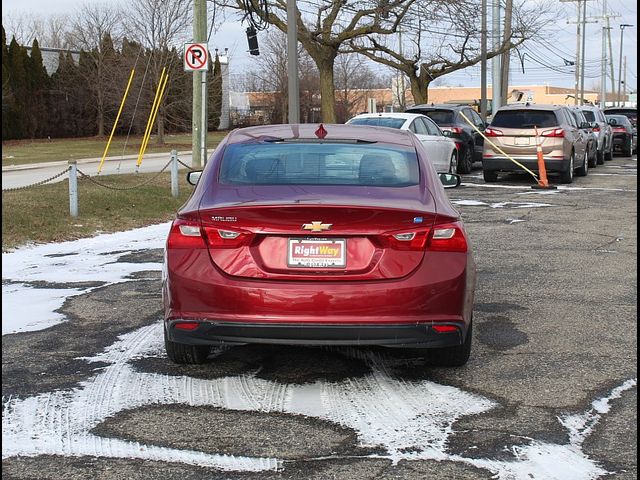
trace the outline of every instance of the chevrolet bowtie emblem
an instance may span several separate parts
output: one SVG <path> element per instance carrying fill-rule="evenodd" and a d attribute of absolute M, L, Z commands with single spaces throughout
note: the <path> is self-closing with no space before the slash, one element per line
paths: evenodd
<path fill-rule="evenodd" d="M 329 230 L 332 226 L 332 224 L 325 224 L 320 221 L 313 221 L 313 222 L 305 224 L 302 225 L 302 229 L 306 230 L 310 230 L 312 232 L 320 232 L 325 230 Z"/>

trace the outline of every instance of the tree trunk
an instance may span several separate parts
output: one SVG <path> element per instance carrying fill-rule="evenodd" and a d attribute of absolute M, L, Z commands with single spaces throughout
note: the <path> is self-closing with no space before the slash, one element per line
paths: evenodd
<path fill-rule="evenodd" d="M 317 63 L 319 69 L 320 83 L 321 107 L 321 118 L 323 123 L 336 123 L 335 102 L 334 68 L 335 54 L 329 58 L 324 59 L 320 62 Z"/>
<path fill-rule="evenodd" d="M 165 108 L 162 104 L 158 111 L 156 123 L 157 127 L 157 134 L 156 145 L 164 145 L 165 141 L 164 142 L 165 130 Z"/>
<path fill-rule="evenodd" d="M 417 105 L 427 103 L 428 99 L 427 87 L 423 87 L 423 82 L 419 79 L 417 75 L 410 75 L 409 77 L 411 90 L 413 98 L 414 105 Z"/>
<path fill-rule="evenodd" d="M 104 137 L 105 133 L 104 124 L 104 106 L 99 95 L 98 105 L 97 106 L 96 115 L 97 133 L 98 137 Z"/>

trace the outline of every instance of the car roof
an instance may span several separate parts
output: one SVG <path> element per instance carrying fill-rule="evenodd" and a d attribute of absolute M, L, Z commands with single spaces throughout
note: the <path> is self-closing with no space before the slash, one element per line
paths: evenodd
<path fill-rule="evenodd" d="M 266 125 L 242 128 L 234 130 L 229 134 L 227 142 L 231 144 L 247 142 L 257 142 L 275 138 L 286 140 L 302 140 L 307 139 L 317 142 L 318 138 L 315 132 L 322 126 L 326 132 L 325 141 L 338 140 L 357 140 L 369 142 L 379 142 L 414 147 L 412 136 L 408 131 L 384 127 L 342 124 L 319 124 L 286 124 Z"/>
<path fill-rule="evenodd" d="M 512 104 L 504 105 L 499 108 L 496 113 L 501 111 L 530 109 L 531 110 L 539 110 L 554 111 L 559 110 L 565 106 L 560 105 L 546 104 L 534 104 L 528 103 L 522 104 Z"/>
<path fill-rule="evenodd" d="M 407 108 L 407 110 L 416 109 L 437 109 L 444 110 L 442 109 L 452 110 L 456 110 L 467 107 L 472 108 L 468 105 L 464 104 L 418 104 L 420 105 L 415 105 Z"/>
<path fill-rule="evenodd" d="M 367 113 L 359 114 L 351 118 L 350 120 L 362 118 L 398 118 L 407 120 L 422 117 L 420 118 L 425 118 L 425 115 L 417 113 L 395 112 L 386 112 L 382 113 Z"/>
<path fill-rule="evenodd" d="M 606 117 L 611 118 L 619 119 L 623 119 L 630 120 L 625 115 L 619 114 L 606 114 L 605 112 Z"/>

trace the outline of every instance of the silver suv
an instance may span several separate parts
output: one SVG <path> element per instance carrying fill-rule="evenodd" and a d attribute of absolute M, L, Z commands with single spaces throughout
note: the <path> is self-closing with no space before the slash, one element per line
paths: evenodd
<path fill-rule="evenodd" d="M 613 136 L 612 127 L 609 125 L 604 113 L 599 107 L 588 105 L 584 105 L 579 107 L 588 121 L 592 124 L 592 129 L 596 134 L 598 139 L 597 148 L 597 164 L 601 165 L 606 160 L 611 160 L 613 157 Z"/>
<path fill-rule="evenodd" d="M 587 148 L 588 136 L 581 128 L 588 128 L 588 123 L 579 126 L 576 118 L 567 106 L 532 104 L 509 104 L 499 108 L 485 131 L 486 137 L 500 149 L 496 148 L 485 140 L 482 163 L 485 182 L 496 182 L 499 172 L 519 172 L 523 170 L 509 159 L 514 159 L 533 171 L 538 171 L 537 152 L 537 144 L 541 147 L 547 172 L 559 173 L 561 183 L 572 183 L 575 174 L 579 176 L 586 176 L 588 169 Z M 536 138 L 536 127 L 538 134 Z"/>

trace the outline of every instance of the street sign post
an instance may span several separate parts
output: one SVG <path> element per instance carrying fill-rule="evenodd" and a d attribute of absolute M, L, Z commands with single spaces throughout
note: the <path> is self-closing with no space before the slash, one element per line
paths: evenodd
<path fill-rule="evenodd" d="M 184 56 L 183 58 L 184 62 L 184 71 L 207 71 L 209 58 L 208 52 L 207 43 L 185 43 Z"/>

